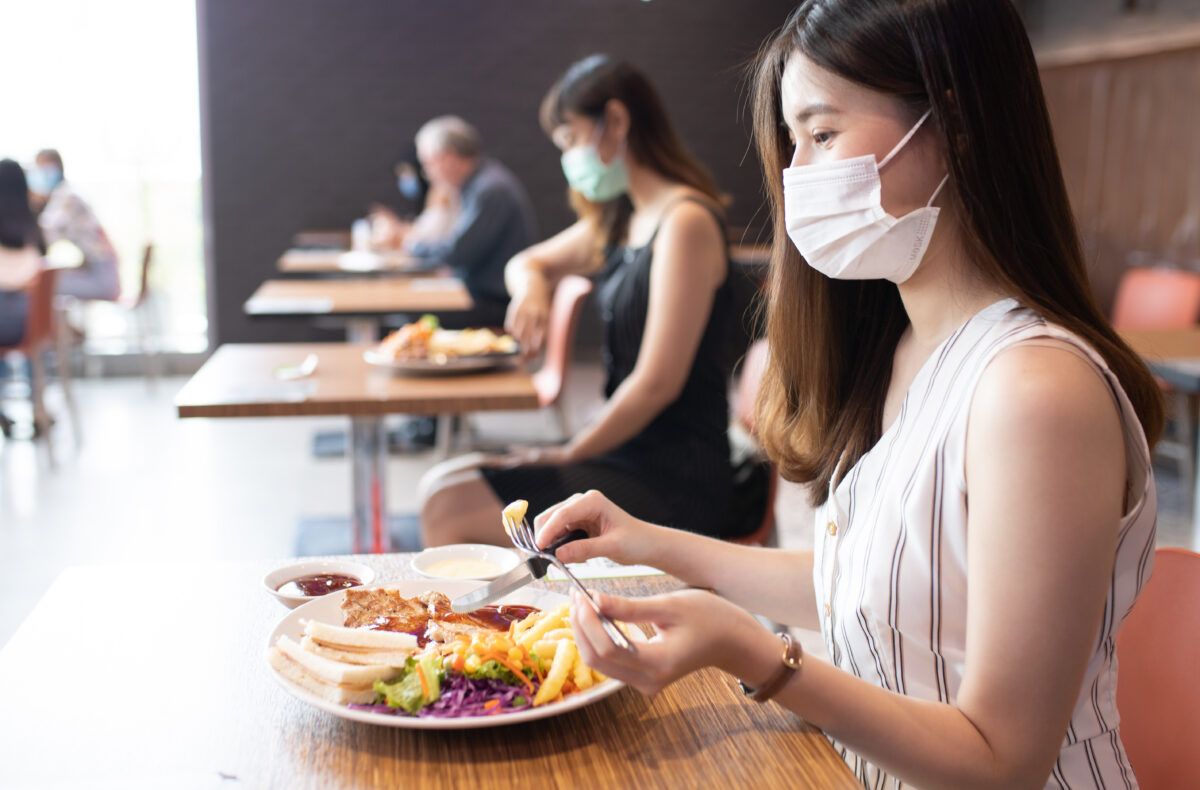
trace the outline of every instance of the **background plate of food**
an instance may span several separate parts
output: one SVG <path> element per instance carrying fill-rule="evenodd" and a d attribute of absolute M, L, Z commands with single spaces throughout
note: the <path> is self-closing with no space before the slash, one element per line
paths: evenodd
<path fill-rule="evenodd" d="M 510 366 L 519 359 L 520 349 L 513 337 L 487 329 L 448 330 L 440 328 L 436 316 L 428 315 L 415 322 L 404 326 L 389 335 L 378 345 L 364 352 L 364 359 L 369 364 L 405 374 L 437 374 L 474 372 Z"/>
<path fill-rule="evenodd" d="M 499 604 L 464 615 L 451 612 L 450 599 L 478 588 L 480 581 L 426 580 L 396 582 L 335 592 L 294 609 L 278 623 L 268 640 L 267 657 L 273 676 L 287 692 L 310 705 L 345 719 L 386 726 L 417 729 L 468 729 L 512 724 L 554 716 L 590 705 L 618 691 L 624 684 L 594 672 L 581 661 L 568 618 L 568 597 L 551 591 L 523 588 L 504 598 Z M 644 638 L 638 629 L 628 629 L 633 638 Z"/>

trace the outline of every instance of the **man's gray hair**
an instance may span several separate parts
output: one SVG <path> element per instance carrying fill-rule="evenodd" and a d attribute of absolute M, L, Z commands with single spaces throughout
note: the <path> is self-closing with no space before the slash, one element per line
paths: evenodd
<path fill-rule="evenodd" d="M 482 148 L 479 132 L 471 125 L 460 117 L 448 115 L 435 118 L 425 123 L 418 131 L 416 137 L 417 148 L 435 151 L 449 151 L 465 158 L 474 158 L 480 155 Z"/>

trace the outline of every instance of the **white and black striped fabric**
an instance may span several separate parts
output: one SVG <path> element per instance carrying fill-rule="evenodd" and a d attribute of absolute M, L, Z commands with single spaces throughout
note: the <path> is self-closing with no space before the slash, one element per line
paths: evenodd
<path fill-rule="evenodd" d="M 1120 741 L 1116 703 L 1115 634 L 1150 572 L 1155 538 L 1157 504 L 1148 448 L 1139 422 L 1119 383 L 1096 352 L 1077 337 L 1007 298 L 981 311 L 947 339 L 927 361 L 911 385 L 898 416 L 876 444 L 832 489 L 827 503 L 817 510 L 814 579 L 824 639 L 832 661 L 839 667 L 888 690 L 931 701 L 954 702 L 962 680 L 966 659 L 968 499 L 965 475 L 967 420 L 973 393 L 982 372 L 995 355 L 1019 343 L 1049 338 L 1067 346 L 1092 363 L 1106 380 L 1121 411 L 1125 431 L 1129 490 L 1101 628 L 1061 750 L 1046 788 L 1130 788 L 1138 786 Z M 904 784 L 843 747 L 840 752 L 866 788 L 899 788 Z"/>

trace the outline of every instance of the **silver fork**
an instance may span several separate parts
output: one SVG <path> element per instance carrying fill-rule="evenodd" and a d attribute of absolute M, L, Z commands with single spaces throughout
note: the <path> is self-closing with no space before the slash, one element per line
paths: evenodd
<path fill-rule="evenodd" d="M 607 635 L 618 646 L 632 653 L 638 652 L 633 643 L 610 618 L 603 614 L 595 600 L 583 584 L 553 552 L 543 551 L 537 547 L 534 536 L 534 531 L 527 518 L 523 518 L 519 525 L 505 514 L 502 519 L 507 534 L 514 545 L 522 551 L 550 562 L 564 574 L 585 597 L 598 617 Z"/>

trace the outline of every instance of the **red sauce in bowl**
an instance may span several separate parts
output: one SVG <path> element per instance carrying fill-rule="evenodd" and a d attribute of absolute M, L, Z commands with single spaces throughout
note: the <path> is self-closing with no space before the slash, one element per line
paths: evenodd
<path fill-rule="evenodd" d="M 340 574 L 323 573 L 299 577 L 285 583 L 278 587 L 277 591 L 283 594 L 313 597 L 361 585 L 362 581 L 356 577 Z"/>

